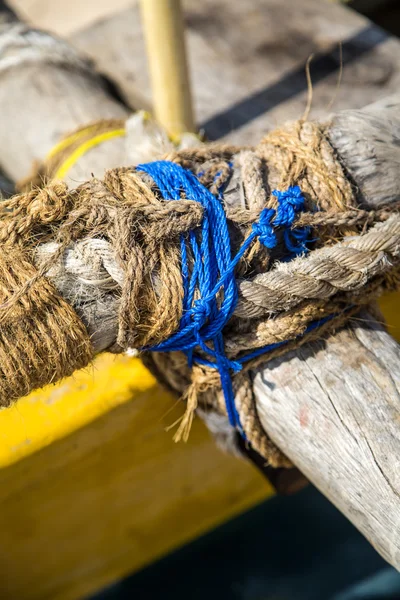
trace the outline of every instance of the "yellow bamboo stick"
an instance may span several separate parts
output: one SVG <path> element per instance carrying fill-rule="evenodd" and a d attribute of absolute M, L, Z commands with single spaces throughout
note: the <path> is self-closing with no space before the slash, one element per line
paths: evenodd
<path fill-rule="evenodd" d="M 147 49 L 149 69 L 152 87 L 154 113 L 156 118 L 167 130 L 172 137 L 177 136 L 186 131 L 195 132 L 189 77 L 186 56 L 183 19 L 180 0 L 141 0 L 142 20 Z"/>

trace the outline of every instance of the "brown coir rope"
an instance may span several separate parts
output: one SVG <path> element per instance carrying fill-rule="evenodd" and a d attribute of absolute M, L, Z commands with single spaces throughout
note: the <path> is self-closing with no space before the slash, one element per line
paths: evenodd
<path fill-rule="evenodd" d="M 197 232 L 204 216 L 204 208 L 192 199 L 165 200 L 148 174 L 129 168 L 109 170 L 102 181 L 94 179 L 71 191 L 62 182 L 52 181 L 42 188 L 37 186 L 3 203 L 0 224 L 1 255 L 0 260 L 1 318 L 0 355 L 0 406 L 32 390 L 57 379 L 88 363 L 105 328 L 110 338 L 106 345 L 116 351 L 152 347 L 166 340 L 179 329 L 184 294 L 180 239 L 191 231 Z M 166 158 L 191 171 L 215 195 L 224 188 L 223 204 L 229 223 L 232 252 L 236 252 L 265 208 L 277 209 L 277 199 L 270 191 L 299 185 L 305 200 L 305 210 L 293 221 L 293 228 L 312 227 L 312 251 L 287 263 L 283 232 L 276 228 L 278 242 L 272 250 L 255 240 L 240 260 L 235 272 L 239 288 L 239 302 L 223 333 L 227 358 L 234 360 L 248 352 L 280 341 L 286 344 L 245 363 L 242 370 L 232 377 L 236 406 L 243 430 L 251 445 L 274 466 L 289 464 L 268 438 L 260 425 L 253 395 L 251 373 L 259 364 L 340 328 L 360 307 L 380 294 L 384 288 L 397 286 L 400 240 L 400 219 L 397 206 L 368 211 L 357 206 L 351 185 L 321 126 L 301 121 L 268 135 L 257 147 L 242 149 L 219 145 L 208 145 L 181 151 Z M 196 407 L 225 414 L 226 410 L 217 370 L 200 364 L 189 367 L 185 356 L 179 352 L 147 354 L 146 361 L 160 379 L 187 399 L 187 410 L 177 435 L 186 439 Z M 314 330 L 309 325 L 321 319 L 322 325 Z M 40 172 L 49 174 L 49 164 Z M 52 156 L 56 168 L 60 161 Z"/>

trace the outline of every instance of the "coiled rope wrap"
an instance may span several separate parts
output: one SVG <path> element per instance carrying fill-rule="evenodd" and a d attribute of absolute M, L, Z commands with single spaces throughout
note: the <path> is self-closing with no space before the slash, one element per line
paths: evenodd
<path fill-rule="evenodd" d="M 228 415 L 255 449 L 275 466 L 288 462 L 268 439 L 259 422 L 252 391 L 251 372 L 258 364 L 340 327 L 365 303 L 376 297 L 385 286 L 397 286 L 400 239 L 400 218 L 394 210 L 367 211 L 356 206 L 352 190 L 321 126 L 300 122 L 267 136 L 256 148 L 243 150 L 219 145 L 188 149 L 167 157 L 170 163 L 143 165 L 136 169 L 118 169 L 108 172 L 103 181 L 93 180 L 72 191 L 58 181 L 20 195 L 4 203 L 0 231 L 4 254 L 17 246 L 37 274 L 11 289 L 3 273 L 0 285 L 9 292 L 3 297 L 2 326 L 6 332 L 16 306 L 24 308 L 17 315 L 36 346 L 48 344 L 42 334 L 44 314 L 25 300 L 45 274 L 86 324 L 88 335 L 79 329 L 80 340 L 72 357 L 70 340 L 78 326 L 69 317 L 57 329 L 58 356 L 52 356 L 50 381 L 71 372 L 71 359 L 77 368 L 89 360 L 87 349 L 92 325 L 88 305 L 95 306 L 94 316 L 115 314 L 115 335 L 110 344 L 115 352 L 138 347 L 164 351 L 147 353 L 145 360 L 164 382 L 187 398 L 188 408 L 177 434 L 186 438 L 196 406 Z M 1 362 L 0 403 L 6 404 L 15 396 L 7 378 L 15 363 L 6 357 Z M 31 383 L 25 386 L 23 394 L 38 384 L 37 365 L 33 365 Z M 311 251 L 303 255 L 306 239 Z M 215 363 L 223 374 L 221 383 Z M 296 252 L 302 255 L 287 262 Z M 275 188 L 286 194 L 271 193 Z"/>
<path fill-rule="evenodd" d="M 185 353 L 190 367 L 196 364 L 218 369 L 227 412 L 231 426 L 237 428 L 245 437 L 235 405 L 230 371 L 240 372 L 247 356 L 234 360 L 226 358 L 222 331 L 235 311 L 238 299 L 238 292 L 234 270 L 257 238 L 269 250 L 275 248 L 278 242 L 275 230 L 280 227 L 289 256 L 307 252 L 306 240 L 310 228 L 291 228 L 298 211 L 304 209 L 304 200 L 299 187 L 291 187 L 286 192 L 272 191 L 278 202 L 277 210 L 264 208 L 236 255 L 232 256 L 227 218 L 223 209 L 223 187 L 219 189 L 217 198 L 190 172 L 171 162 L 157 161 L 152 163 L 138 166 L 136 170 L 148 173 L 156 184 L 163 198 L 178 200 L 182 194 L 189 199 L 198 201 L 204 209 L 200 240 L 194 231 L 190 231 L 188 236 L 181 235 L 181 265 L 183 289 L 183 310 L 179 330 L 168 339 L 148 350 L 155 351 L 180 351 Z M 190 244 L 193 266 L 190 270 L 188 256 L 188 240 Z M 202 351 L 209 359 L 193 355 L 197 348 Z M 207 343 L 212 341 L 212 347 Z"/>

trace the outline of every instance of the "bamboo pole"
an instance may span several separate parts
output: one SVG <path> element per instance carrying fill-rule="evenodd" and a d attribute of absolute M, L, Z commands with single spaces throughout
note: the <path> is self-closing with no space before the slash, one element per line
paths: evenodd
<path fill-rule="evenodd" d="M 141 0 L 141 8 L 144 32 L 146 43 L 152 88 L 154 113 L 155 117 L 167 130 L 173 136 L 178 136 L 185 131 L 194 132 L 195 130 L 184 36 L 184 26 L 180 0 Z"/>

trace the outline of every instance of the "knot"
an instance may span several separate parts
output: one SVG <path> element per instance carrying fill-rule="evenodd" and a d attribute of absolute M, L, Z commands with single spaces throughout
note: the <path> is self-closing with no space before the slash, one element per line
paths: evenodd
<path fill-rule="evenodd" d="M 278 199 L 278 206 L 276 216 L 274 220 L 274 225 L 279 226 L 284 228 L 284 232 L 283 236 L 285 245 L 290 254 L 282 260 L 286 261 L 289 260 L 295 255 L 303 254 L 308 251 L 306 242 L 309 241 L 310 227 L 292 228 L 294 222 L 298 213 L 304 210 L 305 206 L 304 198 L 301 190 L 299 186 L 291 186 L 285 191 L 281 191 L 275 190 L 271 193 Z"/>
<path fill-rule="evenodd" d="M 278 200 L 278 206 L 276 216 L 274 220 L 274 226 L 291 226 L 298 212 L 304 210 L 304 198 L 299 186 L 291 186 L 285 191 L 274 190 L 272 193 Z"/>
<path fill-rule="evenodd" d="M 260 242 L 268 249 L 273 249 L 277 244 L 277 240 L 271 221 L 275 217 L 276 211 L 272 209 L 266 209 L 268 208 L 262 210 L 258 221 L 252 225 L 252 231 L 254 235 L 258 237 Z"/>
<path fill-rule="evenodd" d="M 222 205 L 224 183 L 216 188 L 214 196 L 193 173 L 172 162 L 157 161 L 137 166 L 137 170 L 145 173 L 152 178 L 163 198 L 169 202 L 196 202 L 202 207 L 203 217 L 201 225 L 187 234 L 182 233 L 180 238 L 181 254 L 181 268 L 184 294 L 183 299 L 183 312 L 178 331 L 160 343 L 144 348 L 156 352 L 181 351 L 186 354 L 189 366 L 200 365 L 218 370 L 224 395 L 227 412 L 231 425 L 243 432 L 235 405 L 231 373 L 239 373 L 245 359 L 233 360 L 226 356 L 223 331 L 233 313 L 238 300 L 238 291 L 235 276 L 235 267 L 257 237 L 266 248 L 273 249 L 277 244 L 275 228 L 283 228 L 287 247 L 297 252 L 304 249 L 305 240 L 304 233 L 294 230 L 293 241 L 288 234 L 297 213 L 304 207 L 304 200 L 299 187 L 293 187 L 284 192 L 274 191 L 279 203 L 277 210 L 266 208 L 261 212 L 258 221 L 252 225 L 251 231 L 240 247 L 236 255 L 232 257 L 231 242 L 226 215 Z M 187 435 L 186 429 L 192 418 L 187 417 L 181 425 L 182 429 L 178 430 L 178 437 Z M 198 405 L 192 401 L 189 410 Z M 189 249 L 193 262 L 190 266 Z M 219 177 L 218 170 L 214 178 Z"/>
<path fill-rule="evenodd" d="M 244 150 L 218 145 L 188 148 L 170 156 L 172 160 L 109 170 L 102 181 L 92 179 L 72 191 L 58 181 L 2 202 L 0 234 L 4 257 L 0 261 L 0 277 L 3 281 L 0 351 L 5 355 L 0 363 L 4 386 L 0 385 L 0 405 L 41 385 L 57 379 L 90 360 L 92 343 L 96 352 L 111 347 L 117 351 L 131 347 L 151 350 L 158 376 L 187 398 L 188 407 L 177 436 L 188 431 L 197 403 L 197 394 L 201 394 L 202 405 L 216 408 L 269 461 L 271 447 L 258 420 L 249 370 L 341 326 L 364 304 L 400 281 L 400 229 L 399 204 L 363 211 L 356 205 L 353 189 L 321 126 L 301 121 L 289 129 L 272 133 L 257 148 Z M 49 177 L 77 156 L 77 146 L 88 148 L 107 137 L 119 124 L 101 125 L 101 133 L 93 125 L 67 137 L 50 159 L 54 164 Z M 318 246 L 306 257 L 310 238 L 311 227 L 318 232 Z M 268 200 L 266 180 L 280 183 Z M 287 264 L 282 264 L 300 254 L 305 255 Z M 69 156 L 61 157 L 63 147 Z"/>
<path fill-rule="evenodd" d="M 192 320 L 194 325 L 194 331 L 200 332 L 201 328 L 205 325 L 210 316 L 211 312 L 211 308 L 209 304 L 202 299 L 197 299 L 194 303 L 193 307 L 191 311 Z"/>
<path fill-rule="evenodd" d="M 306 244 L 309 239 L 310 227 L 295 228 L 291 229 L 298 213 L 304 210 L 305 204 L 303 195 L 299 186 L 291 186 L 285 191 L 274 190 L 272 193 L 278 200 L 277 210 L 265 208 L 260 214 L 258 222 L 254 223 L 252 227 L 252 235 L 257 236 L 259 240 L 266 248 L 271 249 L 275 248 L 278 242 L 277 237 L 275 232 L 275 228 L 279 227 L 283 228 L 283 237 L 286 248 L 290 254 L 282 260 L 288 260 L 294 255 L 301 254 L 308 251 Z"/>

